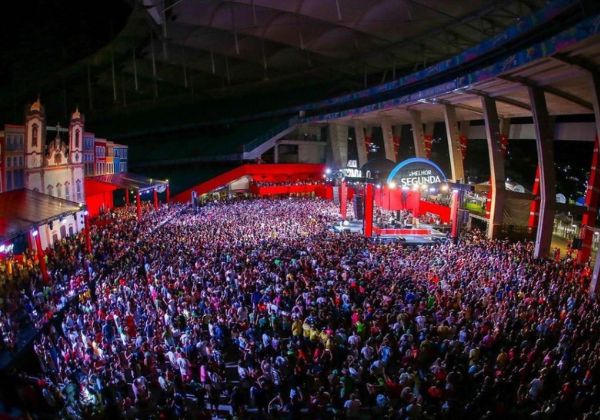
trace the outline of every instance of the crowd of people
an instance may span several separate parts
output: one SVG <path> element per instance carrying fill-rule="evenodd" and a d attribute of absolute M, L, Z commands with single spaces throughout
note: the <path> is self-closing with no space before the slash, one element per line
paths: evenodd
<path fill-rule="evenodd" d="M 94 255 L 82 255 L 82 239 L 63 244 L 64 280 L 80 277 L 88 289 L 65 312 L 59 325 L 53 325 L 34 342 L 42 373 L 30 380 L 44 394 L 44 410 L 73 418 L 94 416 L 182 418 L 210 418 L 211 414 L 244 418 L 287 417 L 390 418 L 597 418 L 600 414 L 598 380 L 600 373 L 600 323 L 598 303 L 586 293 L 590 270 L 568 259 L 561 261 L 533 259 L 531 244 L 488 240 L 476 232 L 464 234 L 459 243 L 417 247 L 371 241 L 357 234 L 331 232 L 328 227 L 339 218 L 332 203 L 312 198 L 246 200 L 212 203 L 196 210 L 180 206 L 164 207 L 137 220 L 134 208 L 112 211 L 93 231 Z"/>

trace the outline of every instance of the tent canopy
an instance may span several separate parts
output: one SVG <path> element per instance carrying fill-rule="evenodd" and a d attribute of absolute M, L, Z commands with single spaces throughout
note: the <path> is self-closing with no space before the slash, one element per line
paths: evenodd
<path fill-rule="evenodd" d="M 146 177 L 141 175 L 129 173 L 120 173 L 118 174 L 109 174 L 92 177 L 89 177 L 88 180 L 105 184 L 108 184 L 124 189 L 142 192 L 157 188 L 164 188 L 168 185 L 168 181 L 160 180 Z"/>
<path fill-rule="evenodd" d="M 64 216 L 74 214 L 81 210 L 81 206 L 77 203 L 58 198 L 35 191 L 24 189 L 20 189 L 0 194 L 0 241 L 7 241 L 19 235 L 28 231 L 37 225 L 44 224 Z"/>

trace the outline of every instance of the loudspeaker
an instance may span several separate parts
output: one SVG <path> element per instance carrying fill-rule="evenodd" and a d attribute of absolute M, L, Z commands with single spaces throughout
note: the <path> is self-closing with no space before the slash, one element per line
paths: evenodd
<path fill-rule="evenodd" d="M 353 208 L 356 220 L 357 219 L 363 219 L 364 215 L 364 200 L 362 195 L 356 194 L 353 199 Z"/>

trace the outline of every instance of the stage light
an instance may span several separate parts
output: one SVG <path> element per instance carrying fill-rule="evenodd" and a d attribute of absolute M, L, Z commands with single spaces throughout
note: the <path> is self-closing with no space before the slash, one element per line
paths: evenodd
<path fill-rule="evenodd" d="M 449 185 L 445 184 L 441 186 L 441 191 L 448 191 L 448 186 Z"/>
<path fill-rule="evenodd" d="M 39 234 L 38 233 L 37 230 L 33 230 L 32 232 L 32 236 L 35 237 Z"/>
<path fill-rule="evenodd" d="M 429 190 L 431 192 L 435 192 L 436 190 L 436 188 L 434 187 L 430 187 Z"/>
<path fill-rule="evenodd" d="M 397 185 L 395 181 L 392 181 L 388 183 L 388 187 L 391 189 L 395 189 Z"/>
<path fill-rule="evenodd" d="M 84 216 L 88 216 L 89 214 L 88 210 L 85 210 L 84 212 Z"/>
<path fill-rule="evenodd" d="M 377 189 L 381 188 L 381 184 L 376 184 L 376 188 L 379 188 Z"/>
<path fill-rule="evenodd" d="M 325 173 L 327 174 L 331 174 L 332 170 L 330 168 L 326 168 Z"/>

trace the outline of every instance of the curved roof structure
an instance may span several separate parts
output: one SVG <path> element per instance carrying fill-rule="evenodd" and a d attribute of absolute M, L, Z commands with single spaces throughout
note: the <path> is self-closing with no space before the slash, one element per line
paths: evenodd
<path fill-rule="evenodd" d="M 459 52 L 496 34 L 544 5 L 542 0 L 510 0 L 499 2 L 484 0 L 454 2 L 430 0 L 234 0 L 204 1 L 182 0 L 177 1 L 143 0 L 144 6 L 156 33 L 142 55 L 154 61 L 154 68 L 160 67 L 160 78 L 183 84 L 182 67 L 197 73 L 196 83 L 210 91 L 223 85 L 253 84 L 277 80 L 298 79 L 307 74 L 320 79 L 336 79 L 350 76 L 355 80 L 369 79 L 370 75 L 377 74 L 377 80 L 366 80 L 371 84 L 392 79 L 403 70 L 414 70 Z M 172 66 L 179 67 L 172 76 Z"/>

